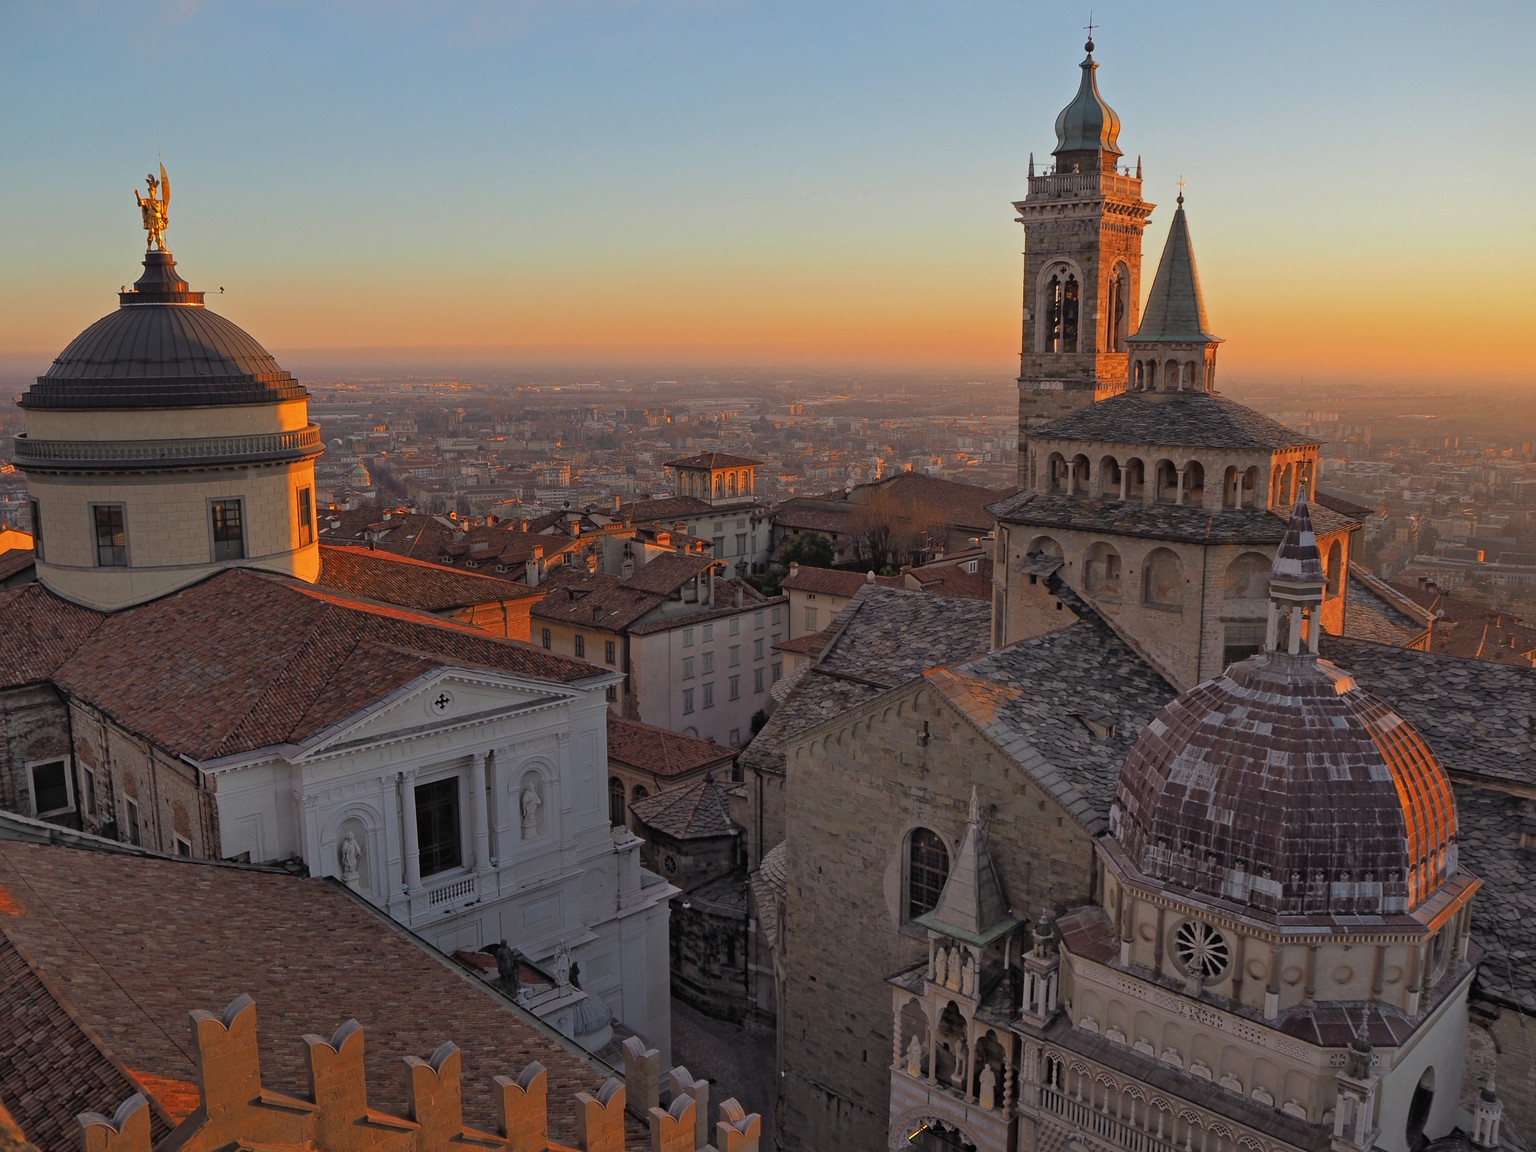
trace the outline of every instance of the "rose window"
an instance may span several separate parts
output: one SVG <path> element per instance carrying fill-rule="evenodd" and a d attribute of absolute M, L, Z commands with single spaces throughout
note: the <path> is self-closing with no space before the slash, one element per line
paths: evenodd
<path fill-rule="evenodd" d="M 1181 966 L 1189 974 L 1198 976 L 1203 980 L 1210 980 L 1220 976 L 1228 967 L 1231 955 L 1230 945 L 1223 935 L 1209 924 L 1198 921 L 1186 921 L 1175 930 L 1173 942 L 1175 955 Z"/>

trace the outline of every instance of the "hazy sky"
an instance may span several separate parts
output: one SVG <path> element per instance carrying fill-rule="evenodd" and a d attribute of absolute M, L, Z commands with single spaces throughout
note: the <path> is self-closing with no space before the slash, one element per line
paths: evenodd
<path fill-rule="evenodd" d="M 1016 373 L 1022 236 L 1009 203 L 1023 196 L 1028 153 L 1048 159 L 1055 115 L 1075 91 L 1088 11 L 1060 3 L 638 0 L 179 2 L 0 0 L 0 135 L 10 164 L 0 284 L 0 353 L 37 354 L 38 370 L 137 276 L 143 238 L 132 193 L 161 151 L 174 183 L 168 243 L 194 288 L 283 358 L 325 349 L 460 349 L 575 362 L 702 361 L 798 367 L 824 362 L 953 366 L 1005 379 Z M 1121 148 L 1145 159 L 1145 197 L 1161 205 L 1147 234 L 1145 284 L 1150 282 L 1182 173 L 1211 324 L 1225 340 L 1220 369 L 1232 380 L 1530 382 L 1536 227 L 1535 68 L 1536 2 L 1095 2 L 1101 92 L 1122 117 Z"/>

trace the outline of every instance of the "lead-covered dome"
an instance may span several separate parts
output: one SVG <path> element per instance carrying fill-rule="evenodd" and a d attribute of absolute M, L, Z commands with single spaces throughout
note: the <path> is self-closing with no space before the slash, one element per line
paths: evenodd
<path fill-rule="evenodd" d="M 169 252 L 150 251 L 145 254 L 144 273 L 131 291 L 121 292 L 119 309 L 93 324 L 71 342 L 19 402 L 26 409 L 126 409 L 206 407 L 273 403 L 307 398 L 308 393 L 254 338 L 230 321 L 205 308 L 202 292 L 193 292 L 179 275 Z"/>
<path fill-rule="evenodd" d="M 1112 836 L 1143 876 L 1279 914 L 1370 914 L 1405 912 L 1417 906 L 1457 871 L 1455 804 L 1450 784 L 1429 748 L 1414 727 L 1333 664 L 1310 655 L 1272 652 L 1231 666 L 1226 673 L 1183 694 L 1156 717 L 1137 739 L 1122 771 L 1111 816 Z"/>
<path fill-rule="evenodd" d="M 1091 40 L 1084 45 L 1087 55 L 1080 65 L 1081 73 L 1080 86 L 1072 101 L 1059 113 L 1055 123 L 1057 143 L 1052 153 L 1062 159 L 1077 153 L 1098 153 L 1110 160 L 1123 155 L 1117 144 L 1121 120 L 1100 95 L 1096 81 L 1097 64 L 1092 57 L 1094 46 Z"/>

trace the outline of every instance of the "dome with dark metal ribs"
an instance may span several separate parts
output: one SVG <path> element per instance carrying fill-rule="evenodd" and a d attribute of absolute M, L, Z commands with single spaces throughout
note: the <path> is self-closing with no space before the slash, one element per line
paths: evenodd
<path fill-rule="evenodd" d="M 1136 740 L 1120 776 L 1111 821 L 1113 835 L 1133 866 L 1148 878 L 1282 915 L 1380 914 L 1413 910 L 1457 871 L 1455 802 L 1449 782 L 1426 743 L 1410 724 L 1332 663 L 1311 656 L 1272 652 L 1233 665 L 1222 675 L 1183 694 L 1156 717 Z"/>
<path fill-rule="evenodd" d="M 307 398 L 308 393 L 254 338 L 230 321 L 206 309 L 202 292 L 192 292 L 176 272 L 175 261 L 168 252 L 147 251 L 144 261 L 145 272 L 130 291 L 121 292 L 119 309 L 93 324 L 72 341 L 20 401 L 26 409 L 128 409 L 205 407 L 264 404 Z"/>

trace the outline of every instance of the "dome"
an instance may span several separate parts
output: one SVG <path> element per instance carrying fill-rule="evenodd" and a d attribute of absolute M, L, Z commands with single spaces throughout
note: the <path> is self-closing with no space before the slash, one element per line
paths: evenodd
<path fill-rule="evenodd" d="M 1092 56 L 1093 44 L 1091 40 L 1084 46 L 1088 54 L 1080 65 L 1082 73 L 1079 90 L 1072 100 L 1059 114 L 1055 123 L 1057 144 L 1052 153 L 1059 157 L 1069 153 L 1084 152 L 1106 153 L 1116 158 L 1123 154 L 1118 147 L 1119 117 L 1104 101 L 1097 88 L 1095 73 L 1098 67 Z"/>
<path fill-rule="evenodd" d="M 1111 833 L 1133 867 L 1148 878 L 1282 915 L 1374 914 L 1411 911 L 1456 873 L 1456 812 L 1450 784 L 1424 740 L 1410 724 L 1332 663 L 1311 656 L 1272 651 L 1231 666 L 1223 675 L 1189 690 L 1162 711 L 1140 735 L 1123 766 L 1111 815 Z"/>
<path fill-rule="evenodd" d="M 152 409 L 264 404 L 307 398 L 308 393 L 254 338 L 230 321 L 206 309 L 202 292 L 189 291 L 169 252 L 148 251 L 144 260 L 145 272 L 130 291 L 121 292 L 119 309 L 93 324 L 71 342 L 19 402 L 26 409 Z"/>

